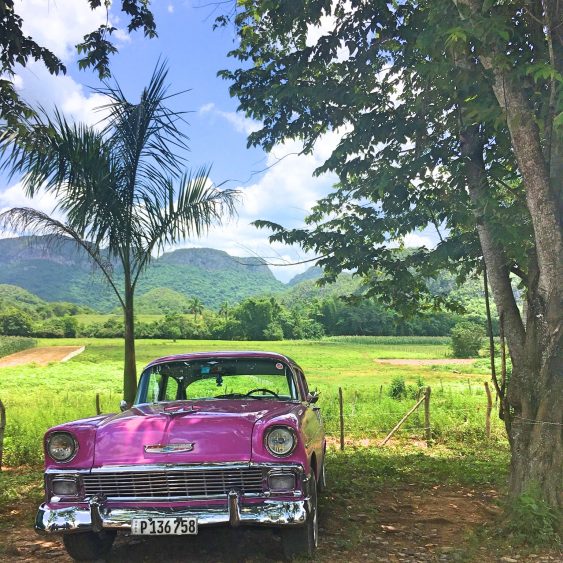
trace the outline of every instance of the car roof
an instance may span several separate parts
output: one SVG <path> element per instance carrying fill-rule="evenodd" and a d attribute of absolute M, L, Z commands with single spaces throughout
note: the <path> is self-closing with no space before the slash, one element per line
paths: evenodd
<path fill-rule="evenodd" d="M 296 367 L 299 367 L 292 359 L 285 355 L 279 353 L 266 351 L 252 351 L 236 350 L 230 351 L 227 350 L 223 351 L 218 351 L 198 352 L 170 355 L 155 359 L 146 365 L 144 369 L 163 363 L 175 361 L 179 361 L 200 360 L 210 358 L 237 359 L 246 358 L 282 360 Z"/>

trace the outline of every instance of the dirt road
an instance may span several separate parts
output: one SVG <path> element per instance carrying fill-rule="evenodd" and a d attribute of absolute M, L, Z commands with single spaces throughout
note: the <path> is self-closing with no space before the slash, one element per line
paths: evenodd
<path fill-rule="evenodd" d="M 0 358 L 0 367 L 9 367 L 34 363 L 40 365 L 46 365 L 52 362 L 63 362 L 67 361 L 78 354 L 84 351 L 84 346 L 54 346 L 50 347 L 46 347 L 32 348 L 25 350 Z"/>

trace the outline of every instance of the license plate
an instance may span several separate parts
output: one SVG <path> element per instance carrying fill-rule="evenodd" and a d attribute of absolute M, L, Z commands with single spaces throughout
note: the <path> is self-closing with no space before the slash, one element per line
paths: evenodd
<path fill-rule="evenodd" d="M 176 518 L 148 518 L 132 519 L 131 524 L 131 535 L 194 535 L 198 533 L 198 529 L 197 518 L 187 517 L 178 517 Z"/>

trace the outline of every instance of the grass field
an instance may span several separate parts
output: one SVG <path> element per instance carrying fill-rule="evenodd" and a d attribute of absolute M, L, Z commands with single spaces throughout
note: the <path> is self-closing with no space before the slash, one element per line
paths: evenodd
<path fill-rule="evenodd" d="M 138 371 L 150 360 L 163 355 L 192 351 L 228 349 L 248 349 L 275 350 L 290 356 L 302 366 L 308 378 L 310 387 L 321 392 L 320 404 L 328 433 L 337 437 L 339 429 L 338 386 L 343 388 L 346 437 L 350 439 L 377 439 L 385 435 L 413 403 L 418 387 L 429 384 L 432 388 L 431 410 L 433 438 L 438 442 L 457 440 L 481 440 L 484 435 L 484 416 L 486 404 L 483 382 L 487 377 L 487 361 L 479 360 L 475 365 L 421 366 L 403 366 L 380 364 L 376 359 L 395 358 L 423 359 L 444 358 L 449 350 L 444 339 L 403 339 L 382 337 L 367 339 L 329 339 L 318 342 L 304 341 L 261 342 L 188 341 L 143 340 L 137 343 Z M 8 465 L 39 464 L 42 458 L 41 437 L 46 429 L 58 423 L 95 414 L 95 396 L 99 393 L 103 412 L 116 412 L 121 397 L 122 377 L 122 341 L 117 339 L 45 339 L 39 341 L 39 346 L 62 345 L 86 345 L 86 351 L 65 364 L 53 364 L 43 367 L 32 365 L 0 369 L 0 397 L 6 407 L 8 421 L 5 438 L 4 463 Z M 423 436 L 422 414 L 414 414 L 398 435 L 415 438 Z M 392 399 L 388 394 L 390 382 L 397 377 L 405 378 L 408 396 L 401 400 Z M 493 434 L 502 441 L 502 432 L 499 422 L 493 416 Z"/>
<path fill-rule="evenodd" d="M 506 486 L 509 452 L 501 426 L 493 411 L 491 437 L 485 437 L 485 397 L 482 382 L 488 379 L 488 361 L 483 358 L 470 365 L 393 365 L 378 363 L 378 358 L 443 359 L 449 353 L 446 339 L 384 338 L 332 338 L 317 342 L 297 341 L 293 342 L 139 341 L 137 345 L 138 368 L 157 356 L 182 352 L 219 349 L 269 349 L 288 354 L 303 367 L 312 387 L 321 391 L 320 403 L 330 438 L 327 463 L 329 491 L 320 498 L 321 545 L 315 559 L 319 561 L 347 560 L 351 563 L 367 561 L 517 561 L 521 563 L 560 561 L 558 547 L 538 548 L 527 534 L 504 534 L 500 519 L 503 493 Z M 86 345 L 86 351 L 68 362 L 40 367 L 32 365 L 0 369 L 0 396 L 7 408 L 5 465 L 17 466 L 0 473 L 0 559 L 35 560 L 36 554 L 70 563 L 59 542 L 39 539 L 31 532 L 31 523 L 42 495 L 41 442 L 43 431 L 53 424 L 95 413 L 95 395 L 100 393 L 103 412 L 115 412 L 121 398 L 122 348 L 121 340 L 41 340 L 38 345 Z M 210 536 L 203 533 L 194 540 L 160 543 L 154 540 L 140 541 L 123 536 L 115 545 L 111 561 L 124 562 L 136 559 L 150 562 L 191 559 L 206 562 L 231 562 L 232 536 L 219 528 Z M 412 417 L 385 448 L 376 445 L 412 404 L 421 384 L 432 387 L 431 413 L 432 447 L 426 447 L 422 413 Z M 237 561 L 270 562 L 279 560 L 279 541 L 267 532 L 240 531 L 244 557 L 237 556 Z M 343 388 L 346 437 L 345 452 L 338 451 L 338 386 Z M 396 376 L 406 379 L 408 397 L 398 400 L 389 397 L 390 384 Z"/>

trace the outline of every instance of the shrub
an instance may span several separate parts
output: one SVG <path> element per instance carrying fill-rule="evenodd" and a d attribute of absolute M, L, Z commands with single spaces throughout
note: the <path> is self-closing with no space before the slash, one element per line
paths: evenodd
<path fill-rule="evenodd" d="M 4 336 L 0 336 L 0 358 L 20 351 L 37 346 L 37 342 L 34 338 Z"/>
<path fill-rule="evenodd" d="M 279 323 L 275 322 L 270 322 L 266 327 L 263 332 L 264 340 L 275 341 L 279 341 L 283 340 L 284 336 L 283 330 Z"/>
<path fill-rule="evenodd" d="M 451 344 L 453 356 L 457 358 L 465 358 L 478 356 L 479 351 L 482 345 L 484 333 L 483 328 L 478 324 L 471 322 L 462 322 L 455 325 L 451 332 Z"/>
<path fill-rule="evenodd" d="M 22 310 L 14 308 L 8 310 L 0 315 L 0 334 L 8 336 L 30 336 L 32 333 L 33 324 L 32 319 L 28 313 Z"/>
<path fill-rule="evenodd" d="M 405 398 L 407 394 L 407 390 L 404 378 L 400 376 L 396 376 L 392 381 L 388 393 L 391 398 L 398 400 Z"/>
<path fill-rule="evenodd" d="M 540 489 L 537 485 L 531 484 L 523 493 L 508 505 L 508 517 L 505 527 L 506 531 L 517 539 L 531 545 L 537 545 L 558 544 L 560 539 L 558 532 L 561 522 L 561 517 L 542 497 Z"/>

